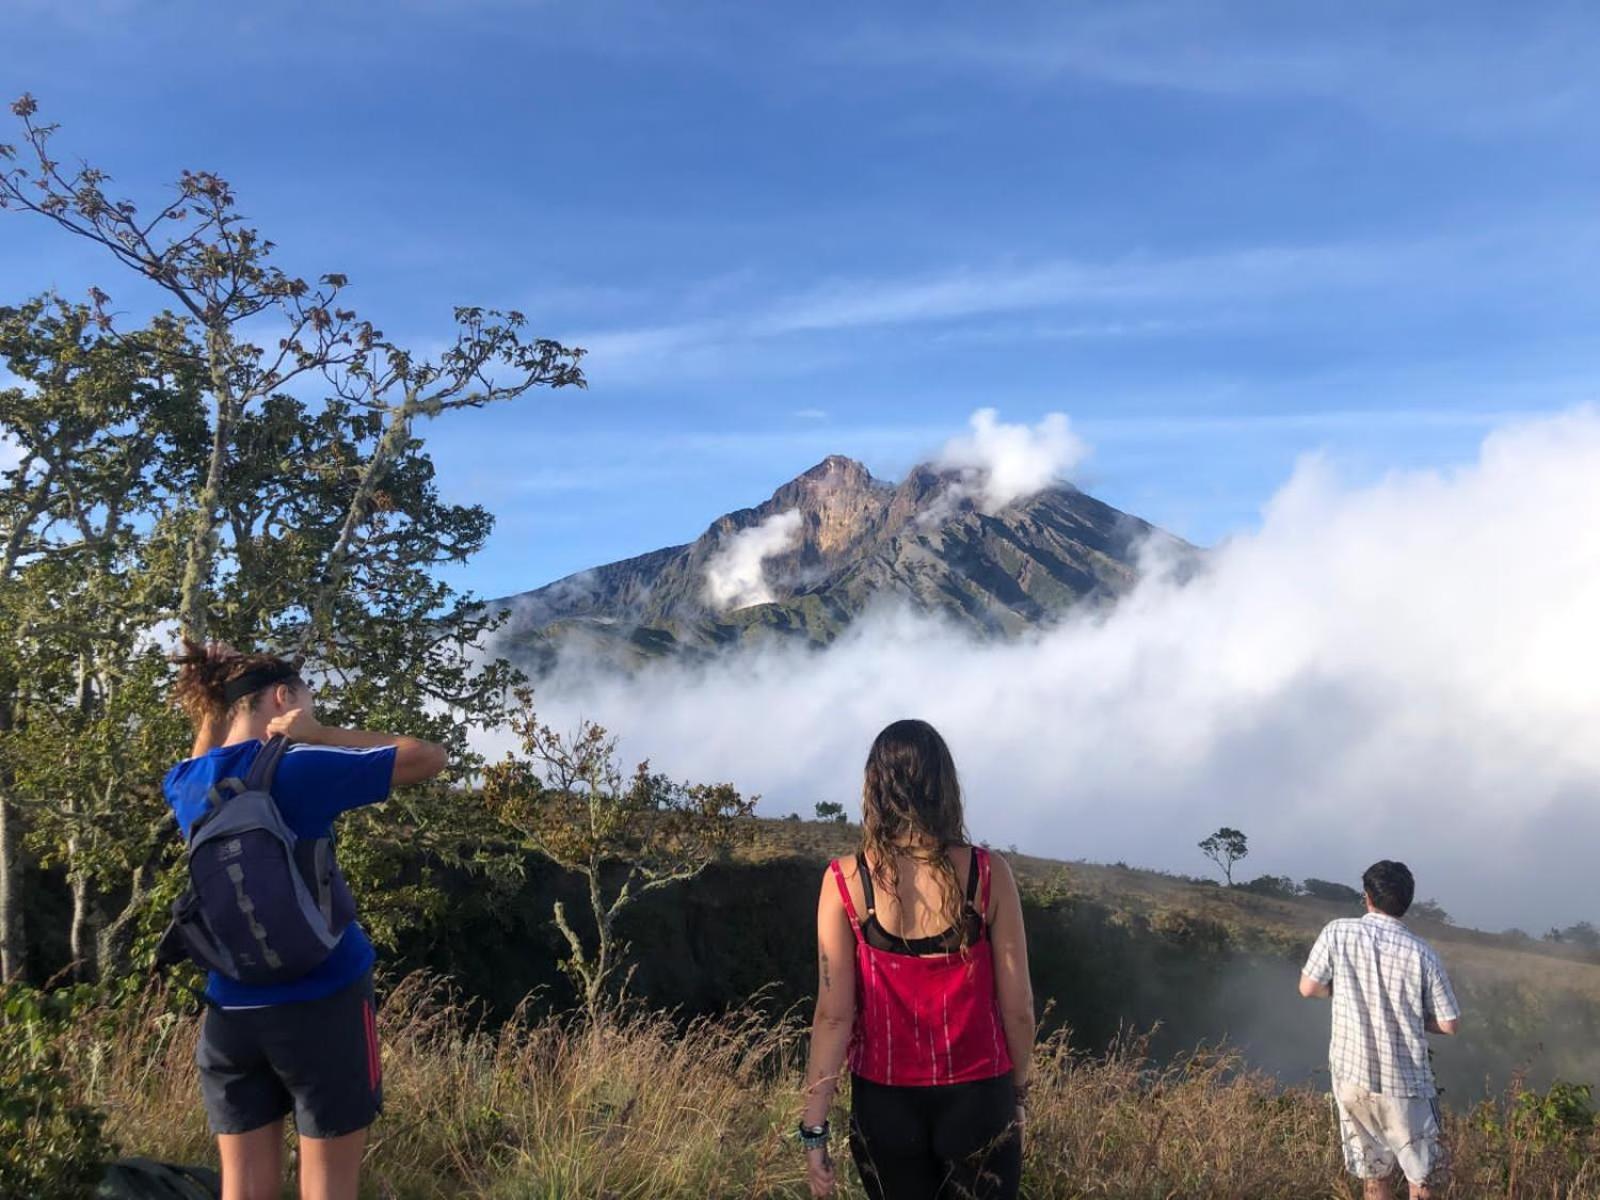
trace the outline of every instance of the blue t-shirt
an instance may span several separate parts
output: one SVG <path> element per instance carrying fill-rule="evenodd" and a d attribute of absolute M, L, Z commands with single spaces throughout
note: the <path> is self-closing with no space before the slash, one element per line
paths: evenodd
<path fill-rule="evenodd" d="M 292 743 L 281 758 L 272 783 L 272 795 L 286 823 L 300 839 L 330 837 L 334 820 L 345 811 L 384 800 L 389 794 L 396 752 L 394 747 L 359 749 Z M 267 986 L 246 985 L 212 971 L 206 994 L 221 1007 L 258 1007 L 316 1000 L 335 993 L 355 982 L 371 969 L 376 957 L 372 943 L 358 923 L 352 921 L 331 954 L 314 970 L 290 983 Z M 229 777 L 244 778 L 264 742 L 254 740 L 215 748 L 208 753 L 176 764 L 163 780 L 163 794 L 174 812 L 184 837 L 206 810 L 208 792 L 218 781 Z"/>

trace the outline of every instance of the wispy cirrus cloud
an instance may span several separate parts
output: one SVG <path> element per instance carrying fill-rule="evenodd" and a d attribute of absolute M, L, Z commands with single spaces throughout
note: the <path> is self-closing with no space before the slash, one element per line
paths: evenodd
<path fill-rule="evenodd" d="M 1015 86 L 1041 86 L 1077 79 L 1130 88 L 1245 99 L 1308 99 L 1341 105 L 1386 120 L 1479 134 L 1543 126 L 1581 115 L 1600 92 L 1592 47 L 1600 26 L 1592 7 L 1558 4 L 1517 8 L 1469 3 L 1399 10 L 1390 5 L 1294 6 L 1213 0 L 1136 0 L 1112 6 L 1023 6 L 997 22 L 976 11 L 909 27 L 868 20 L 851 36 L 812 46 L 818 56 L 855 65 L 962 70 Z"/>
<path fill-rule="evenodd" d="M 1183 255 L 1130 254 L 1098 259 L 1064 257 L 1042 261 L 1013 261 L 905 275 L 830 279 L 797 286 L 784 294 L 729 297 L 721 312 L 676 322 L 597 330 L 574 337 L 590 351 L 595 377 L 628 378 L 639 369 L 654 374 L 667 365 L 695 369 L 727 369 L 744 352 L 780 341 L 805 344 L 812 355 L 826 355 L 830 337 L 864 330 L 937 328 L 941 338 L 1075 340 L 1170 336 L 1217 323 L 1280 320 L 1286 302 L 1328 301 L 1375 293 L 1387 304 L 1400 295 L 1447 301 L 1488 288 L 1502 293 L 1534 278 L 1545 289 L 1577 281 L 1600 249 L 1600 225 L 1517 227 L 1424 238 L 1252 246 Z"/>

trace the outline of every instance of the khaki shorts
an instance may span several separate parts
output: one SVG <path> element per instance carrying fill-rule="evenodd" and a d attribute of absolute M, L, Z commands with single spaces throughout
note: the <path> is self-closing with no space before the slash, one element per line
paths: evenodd
<path fill-rule="evenodd" d="M 1387 1096 L 1335 1080 L 1334 1093 L 1337 1103 L 1345 1162 L 1349 1172 L 1361 1179 L 1387 1179 L 1398 1166 L 1410 1184 L 1425 1185 L 1445 1166 L 1441 1124 L 1436 1098 Z"/>

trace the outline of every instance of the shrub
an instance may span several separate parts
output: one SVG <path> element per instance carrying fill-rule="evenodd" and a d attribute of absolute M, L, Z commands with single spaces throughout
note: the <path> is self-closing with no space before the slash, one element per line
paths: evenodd
<path fill-rule="evenodd" d="M 62 1058 L 61 1039 L 75 1017 L 81 998 L 77 991 L 48 994 L 21 987 L 0 988 L 0 1196 L 68 1200 L 91 1196 L 112 1150 L 104 1136 L 104 1114 L 83 1102 Z"/>
<path fill-rule="evenodd" d="M 1285 898 L 1292 898 L 1298 896 L 1300 889 L 1294 880 L 1286 876 L 1262 875 L 1249 882 L 1239 885 L 1240 889 L 1254 894 Z"/>
<path fill-rule="evenodd" d="M 1303 881 L 1303 890 L 1306 895 L 1325 901 L 1340 903 L 1361 904 L 1364 898 L 1363 892 L 1359 889 L 1343 884 L 1315 878 L 1309 878 Z"/>
<path fill-rule="evenodd" d="M 1410 919 L 1417 921 L 1442 925 L 1453 924 L 1453 919 L 1437 901 L 1429 899 L 1413 903 L 1406 915 Z"/>

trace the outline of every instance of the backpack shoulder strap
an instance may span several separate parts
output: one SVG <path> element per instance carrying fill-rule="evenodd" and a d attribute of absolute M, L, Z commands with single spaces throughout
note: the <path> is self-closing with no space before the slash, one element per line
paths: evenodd
<path fill-rule="evenodd" d="M 290 743 L 285 736 L 278 734 L 269 739 L 255 757 L 245 779 L 245 790 L 270 792 L 277 768 Z"/>

